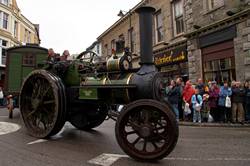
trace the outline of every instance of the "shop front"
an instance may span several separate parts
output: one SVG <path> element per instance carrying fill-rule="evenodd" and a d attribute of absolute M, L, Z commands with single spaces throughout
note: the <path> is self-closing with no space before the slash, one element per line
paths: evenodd
<path fill-rule="evenodd" d="M 156 66 L 158 67 L 163 74 L 167 82 L 168 82 L 173 79 L 176 79 L 177 77 L 181 77 L 185 82 L 188 78 L 188 66 L 187 49 L 186 45 L 182 45 L 171 49 L 165 49 L 157 51 L 154 51 L 154 58 Z"/>
<path fill-rule="evenodd" d="M 214 80 L 221 84 L 225 81 L 231 82 L 232 80 L 236 80 L 235 61 L 234 39 L 236 36 L 236 30 L 235 26 L 231 26 L 233 27 L 226 28 L 208 35 L 201 37 L 199 41 L 202 55 L 203 75 L 205 82 L 212 81 Z"/>

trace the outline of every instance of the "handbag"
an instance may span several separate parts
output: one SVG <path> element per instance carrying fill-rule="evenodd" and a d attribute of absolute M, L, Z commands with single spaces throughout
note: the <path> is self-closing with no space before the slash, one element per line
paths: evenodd
<path fill-rule="evenodd" d="M 185 103 L 184 111 L 186 115 L 191 114 L 191 109 L 190 111 L 189 104 L 187 103 Z"/>
<path fill-rule="evenodd" d="M 231 100 L 229 96 L 227 96 L 225 102 L 225 107 L 230 108 L 231 108 Z"/>

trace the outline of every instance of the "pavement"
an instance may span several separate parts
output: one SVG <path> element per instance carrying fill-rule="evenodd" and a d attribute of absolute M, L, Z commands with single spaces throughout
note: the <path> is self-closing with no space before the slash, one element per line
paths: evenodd
<path fill-rule="evenodd" d="M 185 122 L 182 121 L 178 123 L 180 124 L 178 125 L 183 126 L 188 126 L 203 127 L 223 127 L 238 128 L 250 128 L 250 124 L 244 123 L 246 124 L 241 124 L 237 123 L 233 124 L 234 123 L 201 123 Z"/>
<path fill-rule="evenodd" d="M 176 147 L 172 153 L 164 159 L 158 162 L 152 163 L 139 162 L 132 159 L 123 152 L 117 143 L 114 132 L 115 121 L 106 121 L 100 126 L 90 132 L 80 131 L 76 129 L 69 123 L 66 124 L 60 133 L 50 139 L 37 139 L 28 135 L 21 118 L 18 109 L 14 110 L 14 119 L 8 119 L 7 109 L 0 109 L 0 132 L 0 153 L 0 166 L 129 166 L 204 166 L 250 166 L 250 128 L 244 125 L 240 127 L 234 127 L 239 125 L 235 124 L 231 128 L 229 124 L 223 125 L 212 123 L 197 124 L 186 122 L 180 122 L 180 136 Z"/>

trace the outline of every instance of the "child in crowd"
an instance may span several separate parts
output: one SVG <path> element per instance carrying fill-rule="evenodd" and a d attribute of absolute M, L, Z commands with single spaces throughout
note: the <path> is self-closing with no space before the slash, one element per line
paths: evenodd
<path fill-rule="evenodd" d="M 199 89 L 197 86 L 195 89 L 195 94 L 193 95 L 191 100 L 193 109 L 193 121 L 194 123 L 198 121 L 200 124 L 201 122 L 201 110 L 203 102 L 202 96 L 199 93 Z"/>

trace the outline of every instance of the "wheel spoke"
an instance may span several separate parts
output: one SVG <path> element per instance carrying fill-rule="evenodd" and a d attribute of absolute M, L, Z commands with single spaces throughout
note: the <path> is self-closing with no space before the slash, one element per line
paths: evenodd
<path fill-rule="evenodd" d="M 27 118 L 28 118 L 33 115 L 33 114 L 37 112 L 37 110 L 34 110 L 30 112 L 27 116 Z"/>
<path fill-rule="evenodd" d="M 127 137 L 129 135 L 136 134 L 136 131 L 129 131 L 131 132 L 126 132 Z"/>
<path fill-rule="evenodd" d="M 139 130 L 140 129 L 140 125 L 139 125 L 135 122 L 131 122 L 133 121 L 129 122 L 129 125 L 135 130 Z"/>
<path fill-rule="evenodd" d="M 156 143 L 152 141 L 153 142 L 151 142 L 155 149 L 158 149 L 158 147 Z"/>
<path fill-rule="evenodd" d="M 50 104 L 54 104 L 55 102 L 55 100 L 51 100 L 47 101 L 43 101 L 44 106 L 45 105 Z"/>
<path fill-rule="evenodd" d="M 156 130 L 157 130 L 157 131 L 162 129 L 166 129 L 167 126 L 163 126 L 159 127 L 153 129 Z"/>
<path fill-rule="evenodd" d="M 137 144 L 141 138 L 142 137 L 138 137 L 137 140 L 136 138 L 132 144 L 133 145 Z"/>
<path fill-rule="evenodd" d="M 147 142 L 148 141 L 144 140 L 143 147 L 143 151 L 146 152 L 147 152 L 146 147 L 147 149 Z"/>

